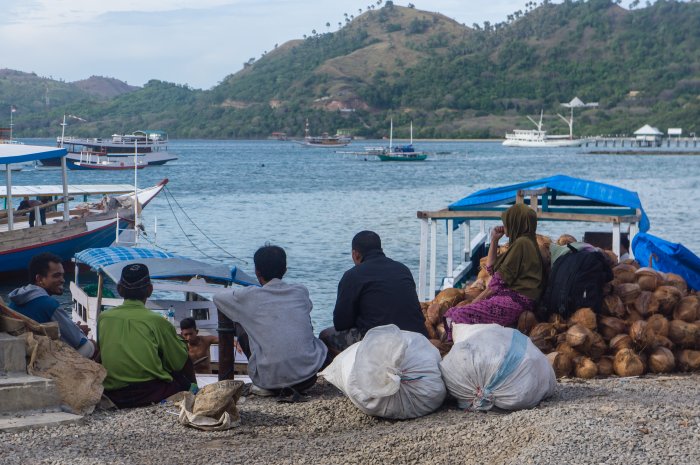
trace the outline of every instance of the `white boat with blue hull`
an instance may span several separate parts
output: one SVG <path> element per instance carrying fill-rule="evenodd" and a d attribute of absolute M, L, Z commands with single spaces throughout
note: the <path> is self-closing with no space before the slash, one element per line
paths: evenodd
<path fill-rule="evenodd" d="M 0 274 L 24 273 L 32 256 L 42 252 L 53 252 L 68 262 L 75 253 L 90 247 L 110 245 L 116 238 L 117 223 L 121 230 L 133 226 L 135 212 L 149 203 L 167 185 L 167 178 L 152 187 L 139 190 L 130 185 L 68 185 L 66 164 L 63 162 L 62 173 L 63 184 L 57 185 L 12 186 L 12 171 L 5 168 L 5 186 L 0 188 L 0 199 L 4 199 L 4 209 L 0 210 Z M 67 150 L 58 148 L 13 144 L 0 144 L 0 169 L 14 163 L 40 160 L 52 157 L 64 158 Z M 52 200 L 18 212 L 14 207 L 22 197 L 40 197 Z M 29 213 L 34 213 L 36 227 L 29 227 Z M 89 197 L 97 197 L 96 202 L 90 202 Z M 45 224 L 41 224 L 41 217 L 45 217 Z M 79 202 L 70 202 L 74 197 Z"/>

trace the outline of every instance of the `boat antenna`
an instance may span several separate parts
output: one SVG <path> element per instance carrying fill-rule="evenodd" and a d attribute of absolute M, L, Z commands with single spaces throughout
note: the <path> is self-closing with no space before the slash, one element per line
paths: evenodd
<path fill-rule="evenodd" d="M 412 124 L 412 120 L 410 123 L 410 145 L 414 144 L 413 143 L 413 139 Z"/>

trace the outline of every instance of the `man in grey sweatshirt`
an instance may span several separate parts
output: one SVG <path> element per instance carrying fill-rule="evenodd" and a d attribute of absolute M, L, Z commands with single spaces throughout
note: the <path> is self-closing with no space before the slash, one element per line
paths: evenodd
<path fill-rule="evenodd" d="M 95 348 L 93 343 L 87 339 L 80 329 L 60 307 L 59 302 L 51 295 L 63 295 L 64 271 L 60 257 L 50 253 L 41 253 L 32 258 L 29 265 L 30 284 L 14 290 L 9 294 L 10 308 L 40 323 L 57 322 L 59 327 L 61 340 L 75 349 L 84 356 L 90 358 L 94 355 Z"/>
<path fill-rule="evenodd" d="M 323 367 L 327 357 L 327 350 L 324 344 L 314 336 L 310 316 L 312 305 L 307 288 L 302 285 L 283 282 L 282 278 L 286 271 L 286 253 L 281 247 L 269 245 L 259 248 L 254 256 L 255 272 L 262 287 L 253 286 L 223 291 L 215 295 L 213 300 L 217 308 L 237 324 L 236 332 L 242 349 L 249 359 L 248 372 L 255 386 L 275 393 L 286 388 L 291 388 L 301 393 L 315 383 L 317 372 Z"/>

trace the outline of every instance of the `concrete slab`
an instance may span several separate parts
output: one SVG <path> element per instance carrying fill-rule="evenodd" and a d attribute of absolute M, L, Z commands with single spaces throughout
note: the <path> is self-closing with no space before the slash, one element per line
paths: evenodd
<path fill-rule="evenodd" d="M 61 402 L 58 391 L 53 380 L 24 374 L 19 374 L 15 373 L 5 374 L 0 373 L 0 414 L 4 414 L 26 410 L 36 410 L 48 408 L 56 408 L 60 406 Z"/>
<path fill-rule="evenodd" d="M 85 417 L 63 412 L 47 412 L 43 413 L 18 414 L 11 416 L 0 416 L 0 432 L 14 432 L 41 427 L 47 427 L 71 424 L 82 423 Z"/>
<path fill-rule="evenodd" d="M 26 373 L 26 353 L 24 341 L 18 338 L 5 333 L 0 333 L 0 372 L 19 372 Z"/>

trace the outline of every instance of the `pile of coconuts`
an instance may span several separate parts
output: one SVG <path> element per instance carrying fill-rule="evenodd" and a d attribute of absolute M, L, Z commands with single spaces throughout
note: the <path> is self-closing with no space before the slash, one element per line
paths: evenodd
<path fill-rule="evenodd" d="M 700 295 L 688 288 L 684 279 L 680 275 L 659 272 L 649 267 L 642 267 L 632 259 L 619 263 L 613 251 L 605 250 L 613 269 L 614 279 L 606 285 L 603 305 L 600 315 L 589 308 L 579 308 L 566 320 L 557 314 L 551 315 L 547 321 L 538 321 L 534 313 L 528 311 L 521 313 L 516 329 L 530 337 L 531 341 L 548 357 L 557 377 L 575 377 L 587 379 L 615 375 L 623 377 L 642 375 L 646 373 L 663 373 L 700 371 Z M 486 289 L 491 276 L 485 271 L 485 257 L 477 279 L 464 289 L 445 289 L 431 301 L 422 304 L 430 340 L 444 356 L 452 346 L 447 342 L 442 317 L 449 308 L 471 302 Z M 538 235 L 538 244 L 545 263 L 549 265 L 550 256 L 549 247 L 551 240 L 545 236 Z M 557 242 L 560 246 L 575 241 L 572 235 L 562 235 Z M 506 248 L 500 247 L 499 254 Z"/>

